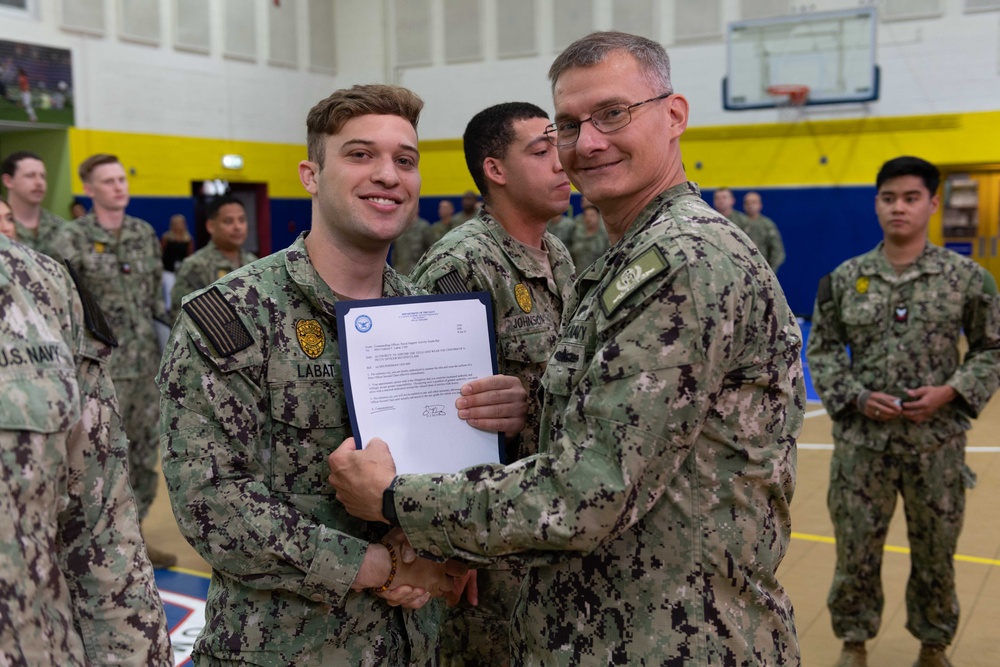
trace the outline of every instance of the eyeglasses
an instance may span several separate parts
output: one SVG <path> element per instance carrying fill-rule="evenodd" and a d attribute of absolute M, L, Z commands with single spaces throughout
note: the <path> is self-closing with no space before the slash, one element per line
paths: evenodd
<path fill-rule="evenodd" d="M 558 147 L 573 145 L 578 141 L 582 123 L 591 122 L 598 131 L 607 134 L 623 128 L 632 121 L 631 110 L 645 104 L 663 99 L 673 94 L 672 90 L 647 100 L 629 105 L 617 104 L 595 110 L 590 117 L 582 120 L 566 120 L 553 123 L 545 128 L 544 133 L 549 142 Z"/>

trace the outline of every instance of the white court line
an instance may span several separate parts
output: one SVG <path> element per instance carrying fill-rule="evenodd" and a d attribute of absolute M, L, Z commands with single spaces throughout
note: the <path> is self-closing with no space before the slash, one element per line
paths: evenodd
<path fill-rule="evenodd" d="M 818 409 L 810 411 L 804 413 L 804 419 L 807 419 L 820 416 L 827 414 L 827 411 L 823 408 Z"/>
<path fill-rule="evenodd" d="M 832 450 L 834 445 L 830 444 L 810 443 L 798 443 L 796 448 L 803 450 Z M 968 453 L 1000 453 L 1000 447 L 972 446 L 974 447 L 966 447 L 965 450 Z"/>

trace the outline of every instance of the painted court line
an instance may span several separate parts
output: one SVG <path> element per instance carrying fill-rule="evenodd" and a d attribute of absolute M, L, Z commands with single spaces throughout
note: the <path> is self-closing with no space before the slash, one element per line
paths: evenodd
<path fill-rule="evenodd" d="M 820 416 L 828 414 L 824 408 L 819 409 L 810 411 L 804 413 L 804 419 L 807 419 Z"/>
<path fill-rule="evenodd" d="M 170 571 L 182 573 L 207 579 L 211 579 L 211 574 L 201 571 L 186 568 L 178 566 L 174 566 L 167 568 Z"/>
<path fill-rule="evenodd" d="M 802 533 L 798 533 L 793 531 L 791 535 L 792 539 L 829 544 L 835 544 L 835 539 L 832 537 Z M 995 566 L 1000 567 L 1000 560 L 955 554 L 954 559 L 956 561 Z M 886 545 L 884 551 L 893 553 L 906 554 L 910 554 L 910 548 Z"/>

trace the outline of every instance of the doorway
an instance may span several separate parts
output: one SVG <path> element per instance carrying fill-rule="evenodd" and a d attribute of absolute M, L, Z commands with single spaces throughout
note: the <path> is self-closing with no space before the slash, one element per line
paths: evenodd
<path fill-rule="evenodd" d="M 939 210 L 932 223 L 940 233 L 939 242 L 945 247 L 969 257 L 987 269 L 1000 284 L 1000 258 L 997 253 L 1000 242 L 1000 165 L 942 167 L 942 185 Z"/>
<path fill-rule="evenodd" d="M 246 211 L 248 222 L 248 236 L 243 248 L 261 258 L 271 253 L 271 215 L 267 183 L 232 182 L 216 179 L 214 180 L 192 181 L 192 197 L 194 201 L 195 244 L 198 249 L 210 242 L 206 224 L 206 212 L 208 205 L 214 198 L 225 195 L 231 195 L 242 203 Z"/>

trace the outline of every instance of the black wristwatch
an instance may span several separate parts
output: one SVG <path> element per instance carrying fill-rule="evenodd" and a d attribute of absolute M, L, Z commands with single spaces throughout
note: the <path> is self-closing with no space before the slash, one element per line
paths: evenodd
<path fill-rule="evenodd" d="M 400 526 L 394 502 L 394 494 L 395 486 L 399 478 L 397 475 L 383 492 L 382 499 L 382 513 L 387 522 L 393 526 Z"/>

